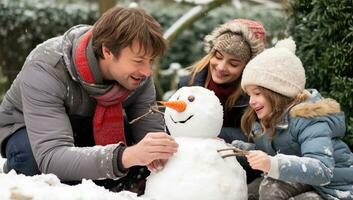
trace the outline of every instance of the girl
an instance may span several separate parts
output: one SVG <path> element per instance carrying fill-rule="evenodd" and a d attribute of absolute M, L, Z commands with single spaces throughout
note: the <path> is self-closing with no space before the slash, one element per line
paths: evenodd
<path fill-rule="evenodd" d="M 251 146 L 241 141 L 234 141 L 233 145 L 241 148 L 247 146 L 249 151 L 246 157 L 251 167 L 264 172 L 265 176 L 258 186 L 257 191 L 253 191 L 254 185 L 249 186 L 250 199 L 256 192 L 260 199 L 353 199 L 353 155 L 346 144 L 339 139 L 345 132 L 344 115 L 336 101 L 322 98 L 316 90 L 304 90 L 305 82 L 305 72 L 301 62 L 295 55 L 295 44 L 292 39 L 281 40 L 274 48 L 266 50 L 249 62 L 243 73 L 241 87 L 250 96 L 249 107 L 242 117 L 241 126 L 244 132 L 253 138 L 255 150 L 250 150 Z"/>

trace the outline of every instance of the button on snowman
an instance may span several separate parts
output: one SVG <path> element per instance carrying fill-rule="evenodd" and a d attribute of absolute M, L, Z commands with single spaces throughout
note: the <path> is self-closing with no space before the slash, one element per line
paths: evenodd
<path fill-rule="evenodd" d="M 163 102 L 166 107 L 164 116 L 167 127 L 170 133 L 175 139 L 179 145 L 178 152 L 173 156 L 169 160 L 163 169 L 157 173 L 152 172 L 148 178 L 146 183 L 145 196 L 153 198 L 157 200 L 247 200 L 247 189 L 245 172 L 237 161 L 235 157 L 230 157 L 222 158 L 220 154 L 217 150 L 224 149 L 228 147 L 224 141 L 216 138 L 221 130 L 223 119 L 223 110 L 219 100 L 212 91 L 198 86 L 192 87 L 184 87 L 180 89 L 172 96 L 168 102 Z"/>

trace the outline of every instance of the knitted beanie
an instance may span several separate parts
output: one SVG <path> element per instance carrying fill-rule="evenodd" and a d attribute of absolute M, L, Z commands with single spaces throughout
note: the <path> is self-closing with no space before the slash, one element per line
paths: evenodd
<path fill-rule="evenodd" d="M 265 30 L 262 24 L 258 22 L 246 19 L 236 19 L 226 23 L 214 29 L 210 34 L 205 37 L 205 48 L 206 52 L 210 52 L 216 50 L 238 56 L 243 60 L 248 61 L 264 50 Z"/>
<path fill-rule="evenodd" d="M 305 72 L 302 63 L 299 58 L 295 55 L 295 51 L 296 47 L 295 42 L 290 38 L 279 41 L 273 48 L 267 49 L 261 53 L 249 62 L 246 66 L 243 72 L 241 84 L 242 89 L 246 92 L 246 86 L 251 85 L 255 85 L 263 87 L 288 97 L 295 97 L 296 95 L 304 90 L 306 81 Z"/>

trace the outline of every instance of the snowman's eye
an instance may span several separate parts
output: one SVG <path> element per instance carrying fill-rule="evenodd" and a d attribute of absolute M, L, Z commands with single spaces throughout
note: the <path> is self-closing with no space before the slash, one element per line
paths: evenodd
<path fill-rule="evenodd" d="M 180 96 L 179 96 L 175 99 L 178 100 L 179 100 Z"/>
<path fill-rule="evenodd" d="M 188 99 L 189 102 L 193 102 L 195 99 L 195 97 L 193 96 L 189 96 Z"/>

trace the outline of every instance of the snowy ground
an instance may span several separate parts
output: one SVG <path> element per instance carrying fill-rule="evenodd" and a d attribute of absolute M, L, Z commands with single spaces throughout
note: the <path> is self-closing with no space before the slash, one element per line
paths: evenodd
<path fill-rule="evenodd" d="M 2 173 L 2 167 L 5 160 L 0 157 L 0 200 L 18 200 L 22 199 L 29 200 L 57 200 L 61 199 L 70 200 L 136 200 L 152 200 L 148 198 L 139 197 L 134 193 L 123 191 L 125 192 L 115 193 L 111 192 L 102 187 L 96 185 L 90 180 L 84 180 L 82 184 L 72 186 L 61 184 L 59 180 L 56 176 L 51 174 L 45 175 L 41 175 L 30 177 L 22 175 L 19 175 L 12 171 L 8 174 Z"/>
<path fill-rule="evenodd" d="M 3 169 L 3 165 L 5 161 L 5 159 L 0 156 L 0 173 L 4 172 L 2 171 Z"/>

